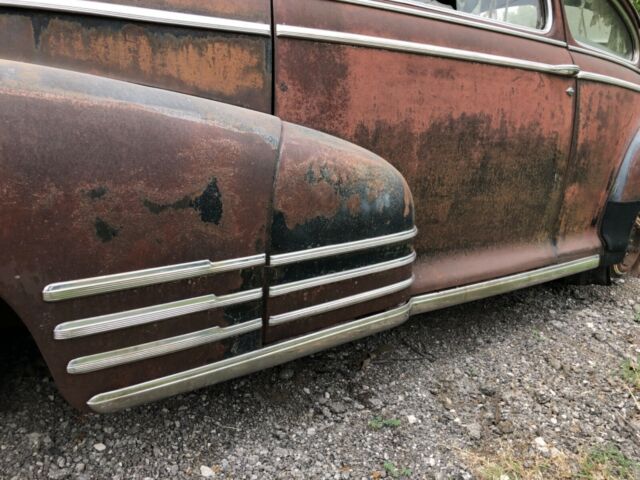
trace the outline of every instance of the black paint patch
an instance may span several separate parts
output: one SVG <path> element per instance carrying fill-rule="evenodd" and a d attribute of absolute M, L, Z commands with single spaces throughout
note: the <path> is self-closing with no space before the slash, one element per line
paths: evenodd
<path fill-rule="evenodd" d="M 183 210 L 188 208 L 192 208 L 198 212 L 202 221 L 208 223 L 213 223 L 218 225 L 221 219 L 223 210 L 221 195 L 217 184 L 217 180 L 214 176 L 201 195 L 193 199 L 187 196 L 172 203 L 164 204 L 153 202 L 147 199 L 143 200 L 143 204 L 152 214 L 159 214 L 167 210 Z"/>
<path fill-rule="evenodd" d="M 90 199 L 95 200 L 102 198 L 108 191 L 107 187 L 99 186 L 97 187 L 92 189 L 87 192 L 87 195 Z"/>
<path fill-rule="evenodd" d="M 96 217 L 94 225 L 95 226 L 96 234 L 100 239 L 104 243 L 108 242 L 112 240 L 119 234 L 120 229 L 114 227 L 110 225 L 102 219 L 98 217 Z"/>
<path fill-rule="evenodd" d="M 143 200 L 143 205 L 152 213 L 159 214 L 169 209 L 180 210 L 192 207 L 192 201 L 188 196 L 169 204 L 161 204 L 153 202 L 147 199 Z"/>
<path fill-rule="evenodd" d="M 193 208 L 200 213 L 200 216 L 203 222 L 212 223 L 218 225 L 221 219 L 223 211 L 222 201 L 216 178 L 213 177 L 201 196 L 195 198 L 192 203 Z"/>

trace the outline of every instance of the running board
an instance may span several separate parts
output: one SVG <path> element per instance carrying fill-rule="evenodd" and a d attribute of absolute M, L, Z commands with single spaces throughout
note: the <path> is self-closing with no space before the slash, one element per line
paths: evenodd
<path fill-rule="evenodd" d="M 255 351 L 164 377 L 96 395 L 86 403 L 95 412 L 108 413 L 215 384 L 271 367 L 401 325 L 412 315 L 472 301 L 547 282 L 597 268 L 600 264 L 600 257 L 596 255 L 590 257 L 479 283 L 414 297 L 406 304 L 381 313 L 268 346 Z"/>

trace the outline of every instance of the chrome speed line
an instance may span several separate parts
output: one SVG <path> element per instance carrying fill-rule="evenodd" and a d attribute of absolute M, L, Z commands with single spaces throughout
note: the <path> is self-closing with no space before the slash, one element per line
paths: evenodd
<path fill-rule="evenodd" d="M 61 340 L 87 336 L 141 325 L 213 309 L 229 306 L 260 299 L 262 298 L 262 289 L 254 289 L 221 296 L 208 295 L 132 310 L 72 321 L 60 324 L 54 328 L 54 339 Z"/>
<path fill-rule="evenodd" d="M 338 244 L 324 246 L 297 251 L 274 255 L 270 257 L 269 264 L 272 266 L 277 266 L 289 264 L 307 260 L 315 259 L 373 248 L 402 242 L 411 239 L 417 235 L 417 227 L 413 229 L 392 234 L 360 240 Z"/>
<path fill-rule="evenodd" d="M 43 300 L 50 302 L 57 301 L 105 293 L 141 287 L 230 271 L 264 265 L 266 261 L 266 255 L 260 254 L 253 256 L 214 262 L 205 260 L 141 270 L 76 280 L 54 283 L 46 286 L 43 291 Z"/>
<path fill-rule="evenodd" d="M 294 292 L 307 289 L 351 279 L 382 272 L 408 265 L 412 263 L 417 257 L 414 251 L 410 255 L 376 264 L 353 269 L 310 278 L 294 282 L 273 286 L 269 288 L 269 297 L 275 297 L 285 295 Z"/>
<path fill-rule="evenodd" d="M 204 345 L 262 329 L 262 319 L 257 319 L 226 327 L 214 327 L 174 337 L 106 352 L 73 359 L 67 364 L 67 373 L 72 374 L 82 374 L 116 366 L 165 355 Z"/>
<path fill-rule="evenodd" d="M 308 317 L 328 312 L 378 298 L 398 292 L 410 287 L 413 282 L 413 277 L 404 281 L 354 295 L 341 298 L 329 302 L 323 303 L 281 314 L 270 316 L 268 325 L 273 326 L 290 322 L 301 318 Z"/>
<path fill-rule="evenodd" d="M 584 80 L 607 84 L 620 87 L 626 89 L 636 92 L 640 92 L 640 84 L 638 84 L 613 77 L 585 71 L 581 71 L 578 75 L 578 79 Z"/>

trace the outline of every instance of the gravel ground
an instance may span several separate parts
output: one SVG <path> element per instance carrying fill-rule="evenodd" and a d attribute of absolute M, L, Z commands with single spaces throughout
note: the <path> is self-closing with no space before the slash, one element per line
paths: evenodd
<path fill-rule="evenodd" d="M 640 280 L 633 279 L 610 287 L 547 285 L 418 317 L 397 329 L 238 380 L 110 416 L 80 415 L 62 401 L 29 339 L 2 339 L 0 362 L 5 365 L 0 392 L 0 477 L 7 478 L 145 479 L 150 478 L 391 478 L 480 479 L 551 478 L 640 478 L 640 384 L 636 363 L 640 350 Z"/>

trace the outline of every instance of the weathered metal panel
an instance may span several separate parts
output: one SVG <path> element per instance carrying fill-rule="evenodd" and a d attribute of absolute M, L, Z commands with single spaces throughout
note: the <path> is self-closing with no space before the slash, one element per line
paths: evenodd
<path fill-rule="evenodd" d="M 367 239 L 411 230 L 414 225 L 413 201 L 408 185 L 397 170 L 381 158 L 357 146 L 322 133 L 285 123 L 274 191 L 270 254 L 275 255 Z M 269 284 L 274 285 L 364 266 L 407 255 L 410 251 L 406 241 L 400 244 L 323 258 L 269 269 Z M 351 281 L 343 282 L 270 299 L 268 305 L 268 316 L 278 314 L 356 294 L 394 283 L 412 277 L 409 266 Z M 267 329 L 266 340 L 273 341 L 346 321 L 394 306 L 409 297 L 406 291 L 352 307 Z"/>
<path fill-rule="evenodd" d="M 443 262 L 440 271 L 428 267 L 439 259 L 487 253 L 486 262 L 500 253 L 511 259 L 514 271 L 523 266 L 541 266 L 555 261 L 554 249 L 546 247 L 547 256 L 515 259 L 512 253 L 529 251 L 526 247 L 509 252 L 510 245 L 552 245 L 571 142 L 574 101 L 565 91 L 576 84 L 574 79 L 519 69 L 377 49 L 280 38 L 276 38 L 276 114 L 287 120 L 339 136 L 373 151 L 393 164 L 405 177 L 415 198 L 418 236 L 415 242 L 418 258 L 416 292 L 435 288 L 428 278 L 436 276 L 447 286 L 454 271 Z M 303 10 L 292 0 L 275 1 L 275 22 L 281 24 L 318 28 L 457 48 L 553 64 L 573 63 L 567 51 L 561 47 L 434 20 L 335 3 L 329 10 L 327 2 L 313 1 Z M 504 247 L 501 253 L 489 252 Z M 466 281 L 455 273 L 461 283 Z"/>
<path fill-rule="evenodd" d="M 630 90 L 598 82 L 580 80 L 578 91 L 579 105 L 578 109 L 575 153 L 567 176 L 558 234 L 560 238 L 587 232 L 596 235 L 603 212 L 626 153 L 640 125 L 640 94 Z M 605 60 L 578 53 L 573 53 L 576 62 L 580 64 L 583 70 L 633 81 L 640 84 L 640 75 L 624 67 Z"/>
<path fill-rule="evenodd" d="M 127 20 L 24 9 L 1 8 L 0 13 L 0 58 L 58 67 L 186 93 L 266 112 L 271 111 L 271 39 L 267 36 L 208 30 L 177 26 L 152 24 Z M 162 3 L 140 1 L 138 5 L 205 15 L 220 15 L 236 19 L 249 19 L 269 23 L 270 12 L 268 2 L 207 2 L 198 7 L 196 2 L 184 1 L 166 1 Z"/>
<path fill-rule="evenodd" d="M 66 363 L 72 358 L 177 335 L 216 325 L 224 326 L 261 317 L 261 302 L 186 316 L 82 339 L 53 340 L 53 327 L 62 322 L 149 306 L 213 293 L 218 295 L 262 286 L 262 267 L 53 303 L 38 301 L 44 286 L 50 283 L 208 259 L 215 261 L 251 256 L 265 252 L 272 187 L 281 125 L 277 118 L 219 103 L 92 76 L 3 60 L 0 65 L 0 161 L 2 207 L 0 214 L 0 286 L 3 295 L 30 328 L 64 396 L 78 408 L 93 394 L 210 362 L 260 345 L 260 333 L 159 358 L 90 374 L 71 376 L 65 373 Z"/>

